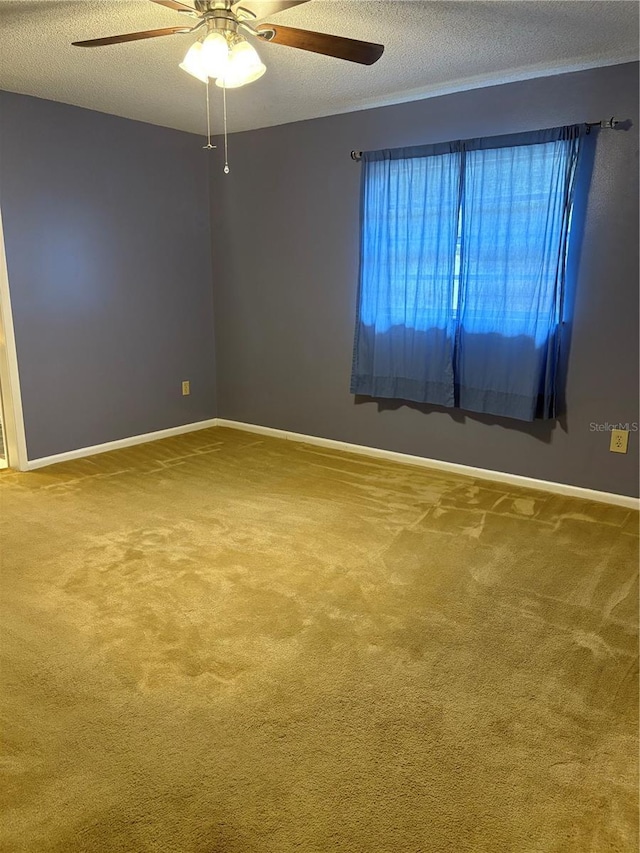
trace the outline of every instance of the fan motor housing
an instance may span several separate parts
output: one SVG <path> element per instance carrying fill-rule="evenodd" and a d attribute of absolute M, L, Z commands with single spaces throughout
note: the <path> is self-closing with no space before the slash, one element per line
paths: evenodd
<path fill-rule="evenodd" d="M 197 11 L 204 15 L 215 12 L 228 12 L 232 15 L 231 8 L 234 4 L 233 0 L 195 0 L 194 4 Z"/>
<path fill-rule="evenodd" d="M 238 25 L 239 21 L 256 18 L 255 14 L 249 10 L 239 7 L 234 10 L 232 7 L 234 5 L 233 0 L 195 0 L 195 7 L 202 17 L 203 22 L 205 22 L 209 31 L 217 30 L 225 32 L 237 32 Z"/>

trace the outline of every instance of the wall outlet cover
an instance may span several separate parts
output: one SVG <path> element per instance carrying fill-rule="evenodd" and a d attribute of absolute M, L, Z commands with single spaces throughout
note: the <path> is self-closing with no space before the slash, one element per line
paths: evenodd
<path fill-rule="evenodd" d="M 629 433 L 629 430 L 617 429 L 611 430 L 610 447 L 610 452 L 623 453 L 623 454 L 627 453 Z"/>
<path fill-rule="evenodd" d="M 186 381 L 182 381 L 182 395 L 185 396 L 190 395 L 190 381 L 188 380 L 184 380 Z"/>

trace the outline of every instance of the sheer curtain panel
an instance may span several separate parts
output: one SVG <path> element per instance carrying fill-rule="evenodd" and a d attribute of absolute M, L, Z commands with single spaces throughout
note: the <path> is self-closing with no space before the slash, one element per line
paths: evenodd
<path fill-rule="evenodd" d="M 351 389 L 353 393 L 423 402 L 527 420 L 554 417 L 561 322 L 575 173 L 583 135 L 583 125 L 527 133 L 363 154 L 362 175 L 360 277 Z"/>

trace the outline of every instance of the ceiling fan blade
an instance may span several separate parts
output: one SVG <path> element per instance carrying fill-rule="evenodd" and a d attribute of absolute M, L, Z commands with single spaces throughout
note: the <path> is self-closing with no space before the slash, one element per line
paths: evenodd
<path fill-rule="evenodd" d="M 326 55 L 366 65 L 372 65 L 380 58 L 384 50 L 383 45 L 327 34 L 278 25 L 266 24 L 259 24 L 256 29 L 265 33 L 264 40 L 271 42 Z M 269 31 L 274 32 L 271 36 Z"/>
<path fill-rule="evenodd" d="M 200 16 L 201 13 L 197 11 L 194 7 L 187 5 L 176 0 L 150 0 L 153 2 L 179 12 L 186 12 Z"/>
<path fill-rule="evenodd" d="M 287 9 L 306 3 L 309 0 L 239 0 L 231 7 L 236 14 L 245 10 L 249 12 L 251 17 L 259 19 L 276 14 Z"/>
<path fill-rule="evenodd" d="M 109 45 L 126 42 L 157 37 L 190 32 L 192 28 L 176 27 L 165 28 L 101 38 L 82 41 L 72 43 L 73 46 L 89 47 L 93 47 Z"/>

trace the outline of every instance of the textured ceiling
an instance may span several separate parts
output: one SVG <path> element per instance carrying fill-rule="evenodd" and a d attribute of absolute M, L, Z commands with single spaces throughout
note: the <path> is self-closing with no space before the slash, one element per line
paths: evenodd
<path fill-rule="evenodd" d="M 230 131 L 268 126 L 495 83 L 633 60 L 638 58 L 638 4 L 633 0 L 567 0 L 522 0 L 407 2 L 403 0 L 313 0 L 273 18 L 280 23 L 384 43 L 386 52 L 375 66 L 365 67 L 277 45 L 261 44 L 258 48 L 268 69 L 263 79 L 228 94 Z M 0 88 L 194 132 L 204 131 L 204 86 L 177 68 L 194 36 L 183 35 L 92 49 L 73 48 L 70 41 L 173 25 L 185 25 L 192 20 L 146 0 L 0 0 Z M 220 130 L 220 90 L 213 87 L 215 128 Z"/>

